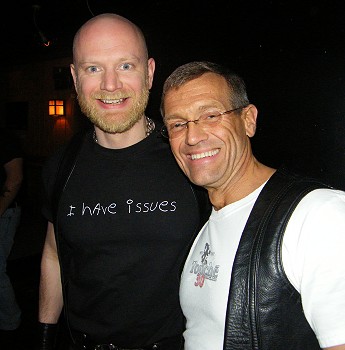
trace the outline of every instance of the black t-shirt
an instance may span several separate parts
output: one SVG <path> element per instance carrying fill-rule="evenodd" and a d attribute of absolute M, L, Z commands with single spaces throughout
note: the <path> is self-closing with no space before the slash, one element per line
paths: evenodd
<path fill-rule="evenodd" d="M 169 146 L 156 132 L 142 141 L 128 148 L 116 150 L 104 148 L 95 143 L 89 135 L 78 157 L 77 162 L 60 202 L 58 218 L 62 252 L 69 255 L 70 262 L 65 269 L 68 299 L 68 318 L 72 329 L 84 332 L 97 339 L 111 341 L 120 346 L 130 348 L 152 343 L 166 337 L 182 333 L 184 328 L 184 320 L 180 307 L 178 293 L 181 268 L 189 247 L 200 226 L 200 215 L 194 191 L 174 159 Z M 58 157 L 53 157 L 45 167 L 45 182 L 51 192 Z M 46 206 L 43 211 L 49 221 L 53 221 L 50 208 Z"/>

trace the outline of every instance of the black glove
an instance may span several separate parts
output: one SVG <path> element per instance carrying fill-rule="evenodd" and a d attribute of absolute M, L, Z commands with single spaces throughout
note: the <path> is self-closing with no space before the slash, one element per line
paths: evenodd
<path fill-rule="evenodd" d="M 58 326 L 57 324 L 53 324 L 43 323 L 39 322 L 38 327 L 38 337 L 37 350 L 54 350 L 56 341 L 56 338 Z"/>

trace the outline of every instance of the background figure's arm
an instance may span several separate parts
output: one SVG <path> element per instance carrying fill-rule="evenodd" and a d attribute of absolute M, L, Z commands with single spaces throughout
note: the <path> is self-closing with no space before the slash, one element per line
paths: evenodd
<path fill-rule="evenodd" d="M 15 158 L 10 161 L 4 165 L 4 169 L 6 174 L 6 180 L 1 190 L 0 197 L 0 216 L 2 215 L 14 199 L 16 196 L 21 186 L 23 179 L 23 158 Z"/>

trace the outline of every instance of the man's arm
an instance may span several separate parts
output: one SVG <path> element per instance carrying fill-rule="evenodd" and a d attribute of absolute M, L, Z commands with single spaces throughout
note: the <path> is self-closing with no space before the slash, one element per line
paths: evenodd
<path fill-rule="evenodd" d="M 5 164 L 4 168 L 6 175 L 6 179 L 0 194 L 0 216 L 2 215 L 14 199 L 16 196 L 19 190 L 23 180 L 23 158 L 15 158 Z"/>
<path fill-rule="evenodd" d="M 341 344 L 343 345 L 339 345 L 331 347 L 324 348 L 324 350 L 345 350 L 345 344 Z"/>
<path fill-rule="evenodd" d="M 58 257 L 53 224 L 48 222 L 47 233 L 42 255 L 41 264 L 41 271 L 39 293 L 39 323 L 56 324 L 58 321 L 62 310 L 63 304 L 62 288 L 60 274 L 60 266 Z"/>

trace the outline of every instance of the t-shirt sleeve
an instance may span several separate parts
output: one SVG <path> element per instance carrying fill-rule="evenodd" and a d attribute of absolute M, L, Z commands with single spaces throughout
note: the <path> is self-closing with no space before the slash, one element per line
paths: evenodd
<path fill-rule="evenodd" d="M 52 201 L 53 192 L 56 179 L 57 170 L 64 150 L 64 148 L 60 148 L 54 155 L 48 158 L 43 167 L 42 172 L 43 193 L 42 198 L 42 214 L 48 221 L 53 222 Z"/>
<path fill-rule="evenodd" d="M 311 192 L 298 204 L 289 222 L 284 236 L 282 257 L 284 269 L 289 280 L 301 294 L 303 309 L 306 317 L 317 337 L 321 347 L 329 347 L 345 343 L 345 192 L 326 189 L 319 189 Z"/>

